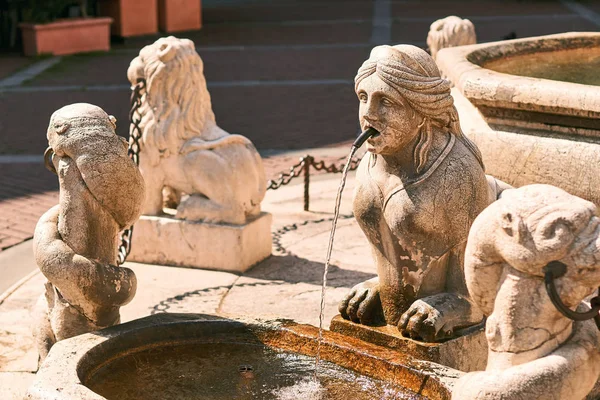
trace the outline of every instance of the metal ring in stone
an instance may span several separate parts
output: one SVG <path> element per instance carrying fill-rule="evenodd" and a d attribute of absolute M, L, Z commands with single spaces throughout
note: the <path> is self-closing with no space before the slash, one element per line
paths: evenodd
<path fill-rule="evenodd" d="M 543 270 L 544 274 L 544 281 L 547 293 L 554 306 L 561 314 L 570 319 L 576 321 L 582 321 L 594 318 L 597 319 L 600 309 L 600 303 L 597 299 L 592 299 L 591 310 L 584 312 L 577 312 L 572 310 L 563 303 L 554 284 L 554 279 L 558 278 L 565 275 L 567 267 L 565 264 L 558 261 L 552 261 L 545 266 Z"/>
<path fill-rule="evenodd" d="M 45 152 L 44 155 L 44 164 L 47 169 L 51 172 L 57 175 L 57 172 L 52 161 L 53 159 L 54 153 L 54 149 L 53 151 L 52 147 L 48 147 Z"/>

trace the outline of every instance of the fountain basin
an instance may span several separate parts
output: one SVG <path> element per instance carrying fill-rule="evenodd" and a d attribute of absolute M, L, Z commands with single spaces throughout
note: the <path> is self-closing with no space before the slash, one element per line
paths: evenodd
<path fill-rule="evenodd" d="M 565 33 L 560 34 L 443 49 L 439 53 L 436 61 L 442 72 L 454 85 L 453 94 L 460 117 L 463 130 L 478 146 L 482 152 L 487 172 L 515 186 L 533 183 L 545 183 L 555 185 L 600 205 L 600 91 L 597 74 L 591 73 L 600 62 L 600 33 Z"/>
<path fill-rule="evenodd" d="M 436 364 L 417 360 L 359 340 L 331 332 L 325 332 L 321 353 L 323 362 L 319 368 L 319 385 L 311 380 L 317 348 L 318 329 L 308 325 L 299 325 L 289 321 L 257 322 L 242 322 L 196 314 L 158 314 L 96 332 L 83 335 L 56 343 L 41 367 L 27 395 L 28 399 L 161 399 L 206 399 L 259 398 L 266 399 L 307 398 L 306 393 L 314 395 L 320 390 L 326 391 L 325 399 L 346 398 L 350 390 L 357 399 L 383 398 L 406 399 L 450 399 L 450 387 L 462 373 Z"/>

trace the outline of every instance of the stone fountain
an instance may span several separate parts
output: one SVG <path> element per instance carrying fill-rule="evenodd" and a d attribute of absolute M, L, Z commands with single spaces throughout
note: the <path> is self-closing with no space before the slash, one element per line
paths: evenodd
<path fill-rule="evenodd" d="M 600 310 L 600 299 L 591 300 L 592 311 L 582 302 L 600 283 L 599 223 L 596 205 L 550 185 L 532 185 L 516 189 L 486 173 L 486 156 L 463 132 L 450 87 L 429 54 L 411 45 L 377 46 L 359 70 L 354 86 L 360 103 L 359 116 L 368 150 L 359 167 L 353 205 L 355 216 L 371 248 L 378 277 L 357 284 L 339 305 L 341 315 L 333 319 L 330 332 L 288 321 L 233 320 L 198 314 L 171 314 L 155 315 L 58 342 L 47 356 L 28 395 L 29 399 L 71 399 L 204 398 L 343 399 L 351 391 L 356 398 L 447 399 L 463 400 L 582 399 L 592 390 L 599 376 L 600 334 L 591 319 Z M 260 208 L 224 208 L 221 218 L 216 210 L 225 204 L 210 204 L 210 197 L 178 185 L 187 179 L 170 180 L 196 149 L 198 158 L 216 150 L 213 141 L 245 146 L 241 152 L 257 162 L 253 147 L 240 138 L 231 139 L 212 124 L 216 137 L 184 139 L 195 149 L 189 154 L 162 141 L 156 121 L 147 122 L 148 143 L 154 141 L 156 153 L 147 157 L 142 169 L 151 181 L 153 201 L 144 205 L 147 214 L 164 212 L 165 200 L 178 206 L 174 216 L 149 216 L 141 238 L 158 244 L 163 224 L 197 222 L 247 226 L 253 218 L 260 218 Z M 189 43 L 170 38 L 157 42 L 151 52 L 163 65 L 177 57 L 179 52 L 190 52 Z M 146 73 L 147 59 L 139 65 L 134 61 L 128 75 L 132 79 Z M 232 174 L 216 162 L 218 173 Z M 149 111 L 140 110 L 142 126 Z M 440 50 L 438 60 L 443 60 L 449 50 Z M 148 78 L 146 97 L 154 88 Z M 246 165 L 248 174 L 260 173 Z M 226 178 L 222 189 L 232 188 Z M 578 125 L 574 132 L 588 132 Z M 212 112 L 204 111 L 209 123 Z"/>
<path fill-rule="evenodd" d="M 536 183 L 544 183 L 558 186 L 576 195 L 600 205 L 600 122 L 600 94 L 597 75 L 600 50 L 600 33 L 566 33 L 555 35 L 529 38 L 444 49 L 439 52 L 436 61 L 444 74 L 454 85 L 453 93 L 464 132 L 480 148 L 487 172 L 515 186 Z"/>
<path fill-rule="evenodd" d="M 159 314 L 61 342 L 55 346 L 28 393 L 28 399 L 46 399 L 50 398 L 73 399 L 219 399 L 246 398 L 276 399 L 323 398 L 319 392 L 326 390 L 331 399 L 347 399 L 347 390 L 352 390 L 357 399 L 387 398 L 402 399 L 450 399 L 450 385 L 461 373 L 438 365 L 413 359 L 361 341 L 326 331 L 321 348 L 320 383 L 315 386 L 311 378 L 314 372 L 314 356 L 317 350 L 317 328 L 284 321 L 257 322 L 227 320 L 205 315 L 185 314 Z M 55 394 L 60 387 L 60 396 Z"/>

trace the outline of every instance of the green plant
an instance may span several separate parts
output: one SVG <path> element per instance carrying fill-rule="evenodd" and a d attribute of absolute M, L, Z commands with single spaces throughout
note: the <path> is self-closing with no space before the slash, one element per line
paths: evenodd
<path fill-rule="evenodd" d="M 57 19 L 68 17 L 68 10 L 70 6 L 76 5 L 80 7 L 80 14 L 83 16 L 87 16 L 87 0 L 23 0 L 19 2 L 22 3 L 21 9 L 23 13 L 23 21 L 34 23 L 44 23 L 51 22 Z"/>

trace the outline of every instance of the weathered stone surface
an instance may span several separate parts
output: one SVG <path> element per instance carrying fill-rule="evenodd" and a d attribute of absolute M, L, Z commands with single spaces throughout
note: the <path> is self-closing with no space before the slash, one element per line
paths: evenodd
<path fill-rule="evenodd" d="M 239 279 L 224 298 L 220 308 L 220 314 L 233 316 L 248 315 L 263 318 L 283 318 L 318 326 L 319 318 L 323 272 L 327 247 L 331 226 L 331 220 L 301 224 L 296 221 L 297 227 L 277 236 L 273 255 L 256 266 Z M 349 289 L 358 281 L 372 278 L 376 272 L 370 259 L 368 245 L 354 219 L 339 219 L 336 234 L 336 239 L 328 274 L 328 287 L 326 292 L 323 324 L 326 329 L 332 317 L 338 313 L 337 306 Z M 261 295 L 252 301 L 248 301 L 258 291 Z M 349 211 L 349 200 L 344 211 Z"/>
<path fill-rule="evenodd" d="M 367 153 L 359 165 L 353 206 L 356 218 L 370 244 L 379 276 L 355 286 L 339 306 L 343 318 L 366 324 L 377 322 L 382 313 L 385 323 L 398 327 L 405 335 L 430 342 L 443 340 L 453 336 L 456 330 L 481 323 L 483 315 L 470 300 L 464 280 L 462 263 L 469 227 L 479 212 L 494 200 L 503 186 L 485 175 L 480 153 L 476 146 L 463 135 L 450 92 L 450 84 L 442 78 L 432 58 L 422 50 L 410 45 L 376 47 L 358 72 L 355 89 L 360 101 L 359 116 L 362 130 L 372 127 L 381 133 L 367 140 Z"/>
<path fill-rule="evenodd" d="M 458 337 L 439 343 L 428 343 L 404 337 L 393 327 L 389 325 L 379 326 L 367 326 L 346 320 L 338 315 L 331 320 L 330 330 L 387 348 L 391 349 L 418 359 L 432 362 L 465 372 L 484 370 L 486 365 L 488 348 L 483 325 L 472 327 L 463 332 L 458 333 Z"/>
<path fill-rule="evenodd" d="M 283 321 L 263 322 L 248 320 L 238 321 L 212 317 L 200 314 L 163 314 L 141 319 L 106 329 L 99 333 L 82 335 L 59 343 L 42 366 L 27 394 L 27 399 L 87 399 L 100 400 L 104 398 L 86 387 L 85 382 L 96 372 L 95 368 L 109 360 L 115 360 L 125 355 L 124 349 L 133 350 L 143 348 L 159 349 L 166 345 L 200 343 L 235 343 L 254 346 L 263 344 L 272 348 L 314 357 L 317 352 L 318 329 L 312 326 L 300 325 Z M 320 349 L 321 359 L 353 370 L 360 374 L 400 385 L 427 398 L 445 400 L 449 399 L 449 390 L 452 384 L 462 373 L 453 369 L 414 359 L 378 346 L 331 332 L 325 331 Z M 165 398 L 178 398 L 172 381 L 159 379 L 155 382 L 148 382 L 157 392 L 166 393 Z"/>
<path fill-rule="evenodd" d="M 226 272 L 184 268 L 175 269 L 171 267 L 127 262 L 126 266 L 135 272 L 139 287 L 144 287 L 129 304 L 121 309 L 121 320 L 125 322 L 159 313 L 194 313 L 217 314 L 222 301 L 224 297 L 239 278 L 238 275 Z"/>
<path fill-rule="evenodd" d="M 596 86 L 500 73 L 487 68 L 485 64 L 506 57 L 511 57 L 538 52 L 561 51 L 600 46 L 600 33 L 565 33 L 560 34 L 444 49 L 438 54 L 437 62 L 441 70 L 470 102 L 474 104 L 486 117 L 489 123 L 493 124 L 531 129 L 540 129 L 553 132 L 588 137 L 598 137 L 599 126 L 596 121 L 600 115 L 600 96 Z"/>
<path fill-rule="evenodd" d="M 561 262 L 567 272 L 553 279 L 559 296 L 564 305 L 572 310 L 583 311 L 589 309 L 580 303 L 595 291 L 600 283 L 600 221 L 594 204 L 550 185 L 531 185 L 503 192 L 502 197 L 482 212 L 473 224 L 466 249 L 465 270 L 469 291 L 473 299 L 487 316 L 486 330 L 489 352 L 486 371 L 468 374 L 459 381 L 453 391 L 453 400 L 498 400 L 537 399 L 576 400 L 583 399 L 591 391 L 600 375 L 600 334 L 593 320 L 575 322 L 563 315 L 552 302 L 545 288 L 544 276 L 548 263 Z"/>
<path fill-rule="evenodd" d="M 475 44 L 477 42 L 475 28 L 472 22 L 467 19 L 462 19 L 456 16 L 449 16 L 445 18 L 437 20 L 431 24 L 427 39 L 427 43 L 431 56 L 435 61 L 438 51 L 444 48 Z"/>
<path fill-rule="evenodd" d="M 23 399 L 27 391 L 27 389 L 33 382 L 36 374 L 23 372 L 12 372 L 10 373 L 4 373 L 0 374 L 0 398 L 7 400 L 12 400 Z"/>
<path fill-rule="evenodd" d="M 44 284 L 47 280 L 39 271 L 17 288 L 0 303 L 0 318 L 2 322 L 0 330 L 0 372 L 36 372 L 38 365 L 38 353 L 32 331 L 32 320 L 30 314 L 37 300 L 43 292 Z"/>
<path fill-rule="evenodd" d="M 568 192 L 593 202 L 598 205 L 600 200 L 600 141 L 590 138 L 580 138 L 545 134 L 541 131 L 516 130 L 506 127 L 491 127 L 477 109 L 457 88 L 453 88 L 453 94 L 461 119 L 461 125 L 465 133 L 481 150 L 487 172 L 516 187 L 534 183 L 550 184 L 560 187 Z"/>
<path fill-rule="evenodd" d="M 600 205 L 600 162 L 600 97 L 597 86 L 520 76 L 497 72 L 486 68 L 486 63 L 499 61 L 502 57 L 509 57 L 540 52 L 561 52 L 600 46 L 600 33 L 566 33 L 562 34 L 468 46 L 440 51 L 437 62 L 443 72 L 455 85 L 453 92 L 464 132 L 480 148 L 486 167 L 486 172 L 514 186 L 536 183 L 556 185 L 576 195 Z"/>
<path fill-rule="evenodd" d="M 127 263 L 123 265 L 134 271 L 139 286 L 143 288 L 130 303 L 120 309 L 121 321 L 125 322 L 144 317 L 155 313 L 196 312 L 211 314 L 216 314 L 225 295 L 238 279 L 238 275 L 224 272 L 184 268 L 175 270 L 171 267 L 132 263 Z M 0 378 L 4 372 L 35 372 L 38 367 L 38 353 L 31 330 L 31 313 L 37 300 L 44 290 L 45 277 L 39 273 L 32 276 L 0 303 L 0 319 L 2 323 L 0 331 Z M 257 298 L 256 291 L 251 294 L 251 298 Z"/>
<path fill-rule="evenodd" d="M 133 117 L 140 118 L 141 138 L 139 143 L 140 155 L 140 169 L 146 182 L 146 198 L 143 215 L 162 216 L 164 203 L 163 192 L 165 188 L 170 206 L 177 206 L 176 218 L 189 220 L 242 225 L 260 215 L 260 204 L 266 192 L 266 180 L 261 158 L 252 143 L 242 135 L 231 135 L 217 126 L 203 72 L 203 63 L 191 40 L 167 37 L 141 49 L 139 56 L 132 60 L 127 75 L 132 85 L 136 85 L 139 79 L 145 79 L 147 83 L 141 94 L 141 106 Z"/>
<path fill-rule="evenodd" d="M 144 195 L 144 184 L 140 172 L 127 153 L 127 142 L 115 134 L 115 119 L 96 106 L 80 103 L 63 107 L 52 115 L 47 134 L 50 148 L 46 151 L 47 163 L 59 176 L 60 204 L 52 208 L 39 219 L 34 236 L 34 252 L 37 264 L 47 279 L 45 295 L 41 296 L 34 312 L 34 331 L 42 361 L 51 347 L 57 341 L 119 323 L 119 307 L 129 302 L 136 293 L 135 274 L 129 269 L 116 266 L 119 232 L 128 227 L 139 217 Z"/>
<path fill-rule="evenodd" d="M 174 218 L 150 216 L 142 216 L 135 226 L 131 252 L 128 259 L 136 262 L 210 269 L 235 272 L 244 272 L 252 266 L 268 257 L 271 253 L 271 226 L 272 216 L 268 213 L 263 213 L 243 225 L 215 224 L 182 220 Z"/>

